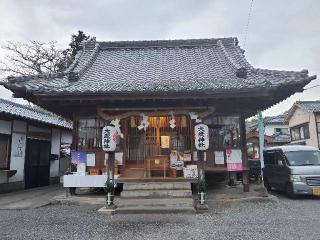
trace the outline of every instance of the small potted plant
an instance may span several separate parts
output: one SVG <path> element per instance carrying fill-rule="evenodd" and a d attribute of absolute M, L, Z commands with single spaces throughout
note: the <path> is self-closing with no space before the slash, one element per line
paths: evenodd
<path fill-rule="evenodd" d="M 198 178 L 197 188 L 198 192 L 199 201 L 202 206 L 205 202 L 206 183 L 204 179 Z"/>
<path fill-rule="evenodd" d="M 106 200 L 107 206 L 109 206 L 113 205 L 113 201 L 114 195 L 113 196 L 114 190 L 114 185 L 112 181 L 106 181 L 105 186 L 105 192 L 107 193 L 107 197 Z"/>

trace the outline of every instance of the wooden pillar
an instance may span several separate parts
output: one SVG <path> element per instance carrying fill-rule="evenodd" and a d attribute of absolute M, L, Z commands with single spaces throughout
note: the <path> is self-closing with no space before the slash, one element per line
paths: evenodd
<path fill-rule="evenodd" d="M 198 177 L 200 180 L 204 180 L 205 179 L 204 166 L 204 155 L 205 151 L 197 151 L 197 157 L 198 157 L 197 161 Z"/>
<path fill-rule="evenodd" d="M 78 150 L 78 143 L 79 139 L 78 130 L 79 132 L 78 125 L 78 118 L 73 115 L 73 125 L 72 136 L 73 138 L 71 146 L 71 150 L 76 151 Z"/>
<path fill-rule="evenodd" d="M 239 119 L 240 137 L 240 142 L 242 154 L 243 175 L 243 191 L 245 192 L 249 192 L 249 175 L 248 160 L 247 151 L 246 132 L 245 119 L 244 115 L 240 115 Z"/>

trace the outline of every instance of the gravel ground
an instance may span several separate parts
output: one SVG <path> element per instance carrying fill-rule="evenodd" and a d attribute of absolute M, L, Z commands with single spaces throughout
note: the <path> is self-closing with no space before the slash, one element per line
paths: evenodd
<path fill-rule="evenodd" d="M 309 239 L 320 240 L 320 199 L 306 197 L 298 200 L 290 200 L 276 193 L 280 197 L 280 201 L 276 203 L 260 203 L 256 202 L 238 203 L 218 207 L 205 214 L 185 215 L 174 214 L 168 215 L 121 215 L 109 216 L 98 214 L 94 208 L 74 206 L 49 206 L 36 209 L 24 210 L 0 210 L 0 239 L 120 239 L 128 239 L 132 240 L 139 239 Z"/>

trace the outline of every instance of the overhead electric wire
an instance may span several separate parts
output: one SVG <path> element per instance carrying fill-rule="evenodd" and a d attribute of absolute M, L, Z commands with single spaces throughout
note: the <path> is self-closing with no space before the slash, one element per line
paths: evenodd
<path fill-rule="evenodd" d="M 249 26 L 251 18 L 252 13 L 253 5 L 254 0 L 251 0 L 250 7 L 248 15 L 247 22 L 245 27 L 244 34 L 243 45 L 245 49 L 246 46 L 247 36 L 248 34 Z"/>
<path fill-rule="evenodd" d="M 319 84 L 306 88 L 304 88 L 304 90 L 308 90 L 313 88 L 318 87 L 320 86 L 320 84 Z"/>

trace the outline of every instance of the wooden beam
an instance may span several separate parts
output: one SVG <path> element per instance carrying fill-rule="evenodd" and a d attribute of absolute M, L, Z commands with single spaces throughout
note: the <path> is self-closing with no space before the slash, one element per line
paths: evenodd
<path fill-rule="evenodd" d="M 266 96 L 270 95 L 270 89 L 262 88 L 260 89 L 252 89 L 236 90 L 209 92 L 183 92 L 165 93 L 161 94 L 157 93 L 153 94 L 150 94 L 135 92 L 131 94 L 119 93 L 111 93 L 97 94 L 91 93 L 71 94 L 61 93 L 57 94 L 49 93 L 40 93 L 34 95 L 36 96 L 42 97 L 43 101 L 51 101 L 56 99 L 60 99 L 81 100 L 107 100 L 123 100 L 144 99 L 148 100 L 149 99 L 190 99 L 191 96 L 194 99 L 205 99 L 210 98 L 214 99 L 229 98 L 240 98 Z"/>
<path fill-rule="evenodd" d="M 187 110 L 181 109 L 169 108 L 168 107 L 166 111 L 160 110 L 162 111 L 156 110 L 146 109 L 143 111 L 136 111 L 136 109 L 132 110 L 128 110 L 124 112 L 120 112 L 115 114 L 116 111 L 112 111 L 112 113 L 105 113 L 110 109 L 103 108 L 99 108 L 98 106 L 97 110 L 97 114 L 103 119 L 107 121 L 111 121 L 115 119 L 123 119 L 127 118 L 131 116 L 138 116 L 142 113 L 148 116 L 169 116 L 169 110 L 173 111 L 174 115 L 187 115 L 191 112 L 195 112 L 198 114 L 199 118 L 204 118 L 209 115 L 213 113 L 216 109 L 213 107 L 209 107 L 204 110 L 200 111 L 197 109 L 190 108 Z"/>
<path fill-rule="evenodd" d="M 243 175 L 243 191 L 245 192 L 249 192 L 249 177 L 248 160 L 247 151 L 246 134 L 245 117 L 242 115 L 240 115 L 239 118 L 240 137 L 240 142 L 242 155 Z"/>

